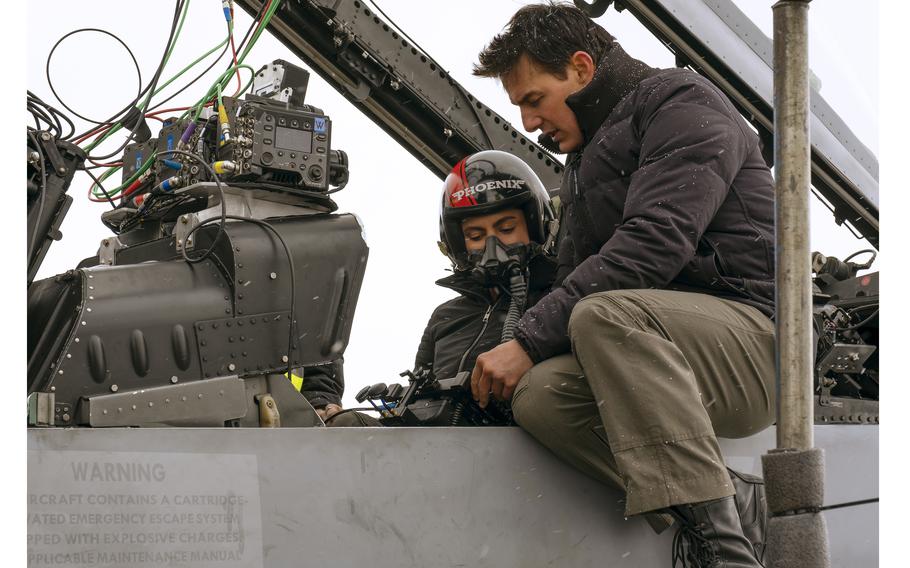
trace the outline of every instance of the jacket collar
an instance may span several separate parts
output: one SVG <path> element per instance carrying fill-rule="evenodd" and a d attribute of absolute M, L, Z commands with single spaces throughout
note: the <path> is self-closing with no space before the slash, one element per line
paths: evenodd
<path fill-rule="evenodd" d="M 459 271 L 437 280 L 436 284 L 442 287 L 448 288 L 453 290 L 464 296 L 473 298 L 482 302 L 488 303 L 491 300 L 489 292 L 478 282 L 471 277 L 469 271 Z"/>
<path fill-rule="evenodd" d="M 437 285 L 451 289 L 465 296 L 472 297 L 486 303 L 491 301 L 490 292 L 481 284 L 470 275 L 470 271 L 459 271 L 436 281 Z M 549 289 L 554 279 L 557 264 L 554 257 L 542 253 L 533 257 L 529 264 L 529 292 Z"/>
<path fill-rule="evenodd" d="M 566 98 L 566 103 L 575 114 L 582 132 L 585 146 L 591 140 L 599 128 L 622 99 L 636 88 L 641 81 L 659 71 L 628 55 L 618 43 L 614 43 L 598 66 L 590 83 Z"/>

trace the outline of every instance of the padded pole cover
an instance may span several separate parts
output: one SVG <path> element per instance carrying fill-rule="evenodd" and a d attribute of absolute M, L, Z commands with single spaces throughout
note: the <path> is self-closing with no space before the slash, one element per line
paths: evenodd
<path fill-rule="evenodd" d="M 806 450 L 777 449 L 763 455 L 762 462 L 768 508 L 771 516 L 769 520 L 765 557 L 768 568 L 828 568 L 830 564 L 826 524 L 823 515 L 816 510 L 822 506 L 824 498 L 824 451 L 818 447 Z"/>
<path fill-rule="evenodd" d="M 820 513 L 805 513 L 807 514 L 789 515 L 770 518 L 768 534 L 764 560 L 768 568 L 830 568 L 830 559 L 827 538 L 827 530 L 824 516 Z"/>
<path fill-rule="evenodd" d="M 762 456 L 763 477 L 765 481 L 768 507 L 771 514 L 777 514 L 796 510 L 817 508 L 823 506 L 824 494 L 824 454 L 822 449 L 814 448 L 805 451 L 785 450 L 772 450 Z"/>

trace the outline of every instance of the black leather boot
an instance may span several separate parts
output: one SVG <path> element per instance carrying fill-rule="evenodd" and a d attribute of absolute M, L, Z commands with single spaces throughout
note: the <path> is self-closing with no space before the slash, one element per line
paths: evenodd
<path fill-rule="evenodd" d="M 767 506 L 764 483 L 761 477 L 737 472 L 727 467 L 736 492 L 735 500 L 744 536 L 750 541 L 756 553 L 756 557 L 759 561 L 763 562 L 768 520 Z"/>
<path fill-rule="evenodd" d="M 744 535 L 739 513 L 733 495 L 720 499 L 686 505 L 674 506 L 670 510 L 680 525 L 674 538 L 673 547 L 673 567 L 694 568 L 763 568 L 751 543 Z"/>

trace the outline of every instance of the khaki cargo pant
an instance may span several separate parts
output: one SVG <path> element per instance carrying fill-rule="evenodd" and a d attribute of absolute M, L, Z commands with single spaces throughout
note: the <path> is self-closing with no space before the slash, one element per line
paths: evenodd
<path fill-rule="evenodd" d="M 753 307 L 707 295 L 663 290 L 624 290 L 594 294 L 583 299 L 573 310 L 568 328 L 573 352 L 543 361 L 524 374 L 513 396 L 512 407 L 516 421 L 540 442 L 575 467 L 593 477 L 625 490 L 627 515 L 636 515 L 676 505 L 726 497 L 734 492 L 715 436 L 734 438 L 752 435 L 772 424 L 775 418 L 775 392 L 774 323 Z M 647 517 L 657 531 L 656 514 Z"/>

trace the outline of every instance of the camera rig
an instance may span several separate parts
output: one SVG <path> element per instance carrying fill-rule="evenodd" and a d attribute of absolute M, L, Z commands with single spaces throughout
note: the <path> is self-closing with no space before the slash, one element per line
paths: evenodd
<path fill-rule="evenodd" d="M 242 100 L 219 96 L 213 112 L 165 122 L 157 137 L 133 143 L 124 151 L 123 192 L 116 206 L 101 217 L 117 235 L 103 239 L 98 253 L 64 274 L 30 283 L 28 297 L 28 376 L 30 426 L 310 426 L 322 424 L 310 405 L 287 377 L 292 373 L 305 376 L 315 367 L 332 368 L 338 375 L 369 253 L 358 220 L 351 214 L 338 215 L 330 194 L 344 187 L 348 178 L 346 154 L 331 148 L 331 121 L 321 110 L 303 103 L 308 73 L 279 59 L 257 72 L 253 93 Z M 66 142 L 42 143 L 44 136 L 29 134 L 29 181 L 42 179 L 29 202 L 29 224 L 45 235 L 58 226 L 67 202 L 62 196 L 86 156 Z M 47 245 L 37 239 L 30 246 L 30 260 L 36 267 Z"/>

